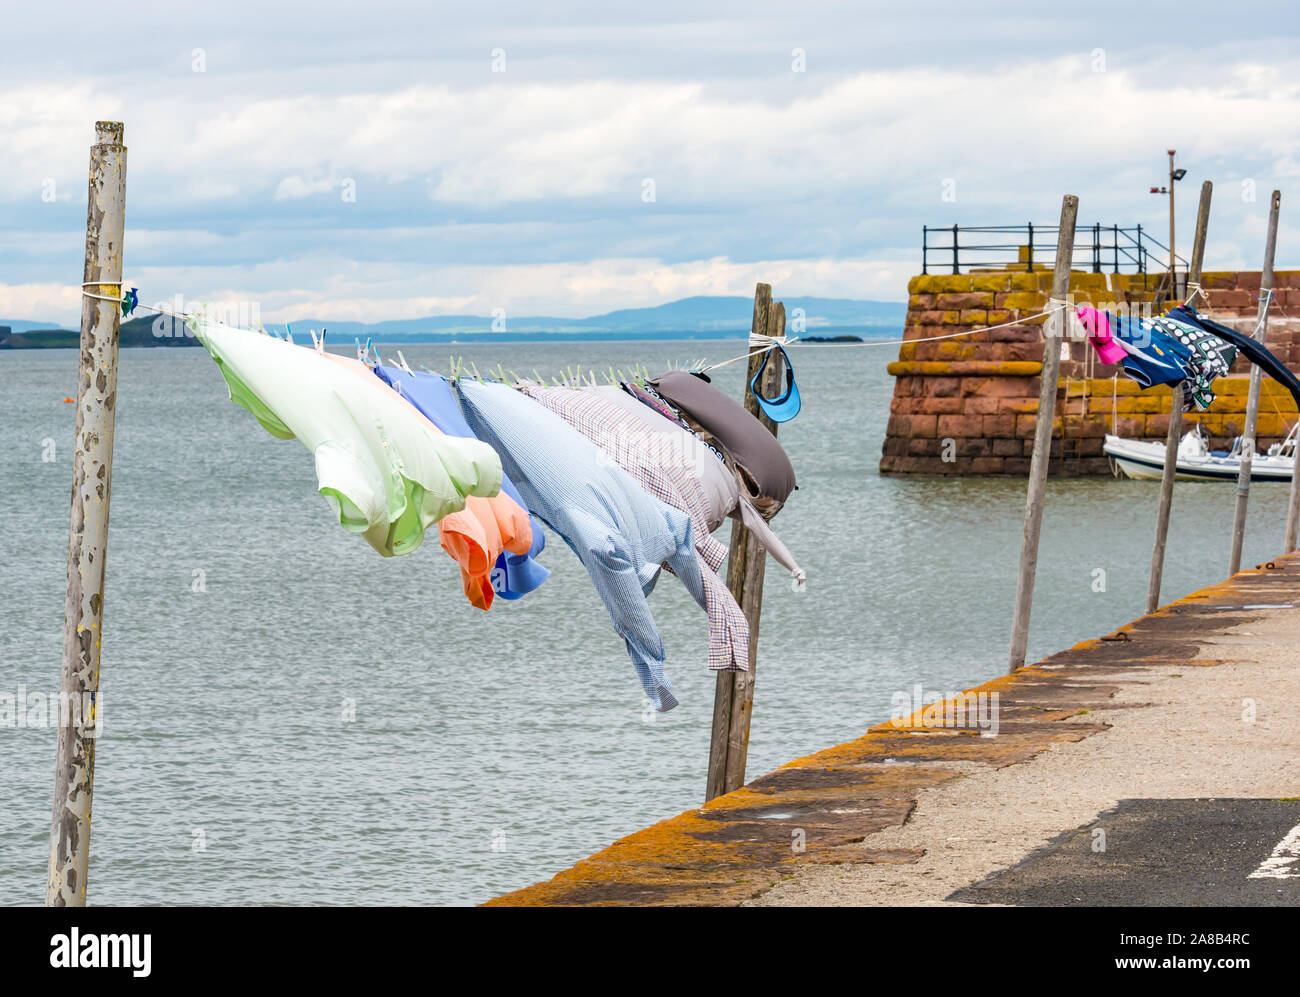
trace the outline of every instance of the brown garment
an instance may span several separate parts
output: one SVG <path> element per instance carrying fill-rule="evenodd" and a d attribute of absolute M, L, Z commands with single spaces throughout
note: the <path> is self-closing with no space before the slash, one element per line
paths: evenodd
<path fill-rule="evenodd" d="M 795 472 L 787 454 L 776 438 L 745 408 L 701 377 L 682 370 L 672 370 L 649 382 L 658 393 L 685 417 L 706 441 L 714 443 L 727 455 L 740 483 L 765 519 L 773 517 L 796 486 Z"/>

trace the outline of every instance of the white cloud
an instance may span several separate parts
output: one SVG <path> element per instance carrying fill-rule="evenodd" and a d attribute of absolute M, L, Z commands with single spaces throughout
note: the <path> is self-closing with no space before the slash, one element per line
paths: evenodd
<path fill-rule="evenodd" d="M 1180 225 L 1190 226 L 1198 180 L 1211 175 L 1217 184 L 1208 266 L 1256 264 L 1268 189 L 1300 173 L 1300 136 L 1285 124 L 1300 115 L 1300 59 L 1218 55 L 1210 39 L 1189 67 L 1186 51 L 1109 52 L 1106 72 L 1091 72 L 1088 41 L 1077 54 L 983 64 L 910 65 L 750 86 L 676 76 L 545 79 L 518 70 L 443 83 L 427 73 L 401 72 L 405 85 L 378 87 L 365 72 L 337 74 L 329 87 L 260 86 L 257 73 L 223 75 L 228 58 L 210 60 L 209 72 L 160 79 L 149 72 L 0 88 L 0 129 L 7 137 L 0 161 L 0 200 L 27 211 L 10 232 L 43 231 L 41 246 L 60 245 L 75 235 L 75 212 L 39 214 L 39 185 L 52 176 L 63 192 L 82 189 L 91 124 L 98 117 L 126 117 L 129 153 L 127 271 L 159 281 L 142 293 L 202 295 L 217 287 L 265 299 L 268 314 L 382 318 L 495 307 L 572 316 L 699 293 L 748 293 L 759 278 L 781 286 L 784 293 L 900 299 L 919 262 L 917 249 L 899 247 L 922 224 L 1051 222 L 1066 189 L 1081 196 L 1081 222 L 1135 223 L 1163 233 L 1163 202 L 1145 191 L 1163 178 L 1162 150 L 1173 143 L 1191 174 L 1179 191 Z M 15 238 L 0 238 L 0 262 L 9 281 L 0 315 L 76 315 L 59 281 L 80 271 L 76 250 L 66 263 L 51 250 L 29 261 Z M 534 226 L 517 250 L 508 237 L 473 239 L 473 225 Z M 358 178 L 358 204 L 325 197 L 343 177 Z M 454 237 L 467 256 L 435 267 L 433 251 Z M 1257 181 L 1257 201 L 1242 202 L 1237 188 L 1245 176 Z M 656 201 L 640 200 L 644 178 L 655 179 Z M 946 178 L 955 180 L 956 202 L 939 199 Z M 428 252 L 408 235 L 427 224 Z M 1279 266 L 1290 262 L 1293 243 L 1280 242 Z M 464 215 L 467 223 L 454 228 L 445 215 Z"/>
<path fill-rule="evenodd" d="M 618 258 L 565 263 L 446 267 L 433 271 L 417 265 L 359 264 L 339 258 L 319 258 L 308 261 L 281 261 L 257 267 L 185 268 L 153 267 L 134 273 L 144 302 L 172 307 L 176 294 L 188 305 L 222 302 L 231 306 L 256 303 L 263 322 L 283 323 L 306 318 L 339 321 L 378 321 L 455 314 L 488 315 L 498 307 L 513 315 L 543 314 L 577 318 L 622 308 L 652 306 L 679 298 L 698 295 L 750 295 L 758 281 L 771 282 L 778 297 L 812 296 L 903 300 L 913 266 L 900 251 L 895 259 L 762 260 L 742 263 L 720 258 L 673 264 L 651 259 Z M 79 308 L 76 289 L 44 285 L 0 285 L 0 314 L 19 316 L 38 312 L 67 324 L 75 323 Z"/>
<path fill-rule="evenodd" d="M 25 318 L 37 321 L 48 321 L 70 327 L 79 320 L 81 295 L 78 288 L 47 283 L 12 285 L 0 283 L 0 317 L 15 318 Z"/>

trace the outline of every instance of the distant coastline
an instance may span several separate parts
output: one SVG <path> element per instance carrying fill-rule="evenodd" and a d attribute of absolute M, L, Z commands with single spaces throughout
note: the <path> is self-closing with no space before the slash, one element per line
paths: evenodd
<path fill-rule="evenodd" d="M 289 323 L 299 341 L 311 342 L 308 330 L 328 329 L 327 345 L 351 342 L 354 338 L 395 345 L 426 343 L 466 345 L 493 343 L 541 343 L 613 341 L 714 341 L 747 337 L 752 303 L 747 297 L 691 297 L 650 308 L 621 310 L 581 319 L 541 316 L 440 316 L 373 323 L 324 321 L 305 319 Z M 804 298 L 786 300 L 789 334 L 811 342 L 882 338 L 898 334 L 904 325 L 907 303 L 843 299 Z M 0 320 L 0 350 L 77 348 L 80 334 L 74 330 L 32 327 L 38 323 Z M 199 345 L 191 335 L 174 335 L 169 321 L 162 336 L 155 329 L 156 316 L 148 314 L 123 322 L 120 342 L 123 347 L 190 347 Z M 286 326 L 274 322 L 269 327 L 280 333 Z"/>

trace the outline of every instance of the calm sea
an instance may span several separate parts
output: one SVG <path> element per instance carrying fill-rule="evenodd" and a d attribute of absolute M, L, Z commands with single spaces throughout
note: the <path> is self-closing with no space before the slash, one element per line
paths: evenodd
<path fill-rule="evenodd" d="M 583 568 L 554 535 L 544 556 L 554 575 L 536 594 L 482 613 L 462 598 L 457 568 L 434 539 L 412 555 L 386 560 L 336 526 L 315 488 L 312 460 L 300 443 L 275 441 L 229 399 L 218 371 L 201 350 L 130 350 L 122 352 L 102 665 L 104 731 L 98 746 L 89 899 L 93 904 L 471 904 L 541 879 L 635 830 L 702 802 L 714 681 L 707 667 L 706 617 L 670 577 L 651 596 L 681 707 L 666 716 L 646 713 L 632 667 Z M 889 409 L 893 348 L 801 349 L 795 356 L 805 411 L 781 430 L 801 485 L 774 524 L 809 575 L 806 592 L 793 592 L 780 568 L 769 564 L 749 767 L 755 777 L 790 759 L 855 737 L 889 715 L 895 692 L 960 690 L 1004 671 L 1024 500 L 1024 481 L 881 478 L 876 470 Z M 59 684 L 74 410 L 76 352 L 0 352 L 0 695 L 55 693 Z M 1050 483 L 1030 645 L 1031 660 L 1116 627 L 1142 611 L 1158 484 L 1102 479 Z M 44 896 L 56 732 L 22 726 L 0 716 L 0 904 L 42 903 Z M 1164 591 L 1172 598 L 1225 577 L 1234 491 L 1231 485 L 1178 484 Z M 570 364 L 599 369 L 730 357 L 745 348 L 734 342 L 454 346 L 479 364 L 550 373 Z M 1254 486 L 1244 561 L 1253 565 L 1281 548 L 1286 487 Z M 449 346 L 409 346 L 406 358 L 445 370 Z M 719 370 L 714 383 L 740 396 L 743 364 Z"/>

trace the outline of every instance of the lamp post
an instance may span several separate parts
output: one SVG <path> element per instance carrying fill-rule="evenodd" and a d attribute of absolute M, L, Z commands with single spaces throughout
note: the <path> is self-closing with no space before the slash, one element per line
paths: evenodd
<path fill-rule="evenodd" d="M 1169 158 L 1169 180 L 1168 187 L 1150 187 L 1150 193 L 1161 194 L 1167 194 L 1169 198 L 1169 267 L 1170 297 L 1177 296 L 1175 258 L 1175 183 L 1185 177 L 1187 171 L 1182 168 L 1175 168 L 1174 161 L 1176 150 L 1166 150 Z"/>

